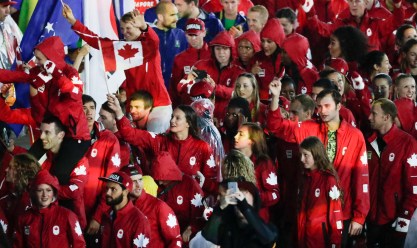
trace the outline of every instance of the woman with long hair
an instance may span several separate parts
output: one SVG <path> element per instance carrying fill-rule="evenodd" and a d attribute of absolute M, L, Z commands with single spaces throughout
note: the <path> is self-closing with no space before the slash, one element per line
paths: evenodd
<path fill-rule="evenodd" d="M 251 118 L 253 122 L 261 123 L 265 123 L 266 117 L 266 112 L 267 106 L 260 102 L 259 93 L 259 87 L 257 81 L 255 77 L 252 73 L 243 73 L 239 75 L 236 81 L 235 87 L 231 98 L 237 97 L 241 97 L 247 100 L 249 104 L 249 108 L 251 113 Z"/>
<path fill-rule="evenodd" d="M 407 73 L 412 75 L 415 80 L 417 79 L 417 40 L 413 39 L 410 39 L 405 43 L 401 49 L 401 55 L 400 68 L 402 73 Z"/>
<path fill-rule="evenodd" d="M 14 227 L 17 222 L 18 216 L 24 213 L 26 209 L 32 205 L 29 194 L 29 190 L 30 184 L 35 177 L 40 168 L 38 161 L 31 155 L 27 153 L 23 153 L 14 156 L 10 162 L 8 167 L 6 170 L 6 175 L 5 182 L 1 187 L 7 187 L 7 195 L 1 196 L 0 203 L 0 207 L 4 211 L 9 223 L 7 230 L 7 234 L 11 237 Z"/>
<path fill-rule="evenodd" d="M 269 157 L 265 138 L 263 130 L 260 126 L 254 123 L 247 122 L 241 125 L 235 138 L 235 149 L 239 150 L 249 158 L 250 158 L 254 165 L 256 180 L 256 184 L 259 190 L 262 201 L 262 207 L 259 213 L 262 218 L 267 222 L 269 221 L 269 207 L 275 204 L 279 201 L 279 188 L 276 173 L 277 169 Z"/>
<path fill-rule="evenodd" d="M 311 136 L 303 140 L 300 145 L 301 162 L 304 168 L 304 171 L 299 186 L 299 195 L 298 224 L 298 247 L 339 247 L 341 243 L 341 232 L 343 228 L 342 203 L 342 194 L 339 188 L 339 180 L 336 172 L 327 155 L 323 144 L 317 137 Z"/>
<path fill-rule="evenodd" d="M 109 107 L 115 111 L 117 120 L 117 124 L 120 135 L 125 141 L 134 146 L 140 146 L 147 154 L 150 158 L 154 159 L 159 152 L 164 151 L 169 152 L 177 165 L 183 173 L 197 178 L 200 185 L 206 194 L 216 194 L 217 190 L 217 179 L 218 171 L 212 151 L 208 143 L 200 139 L 197 123 L 197 114 L 191 106 L 179 105 L 173 112 L 170 122 L 170 129 L 168 133 L 158 135 L 131 127 L 130 122 L 123 114 L 120 104 L 115 96 L 108 94 Z"/>

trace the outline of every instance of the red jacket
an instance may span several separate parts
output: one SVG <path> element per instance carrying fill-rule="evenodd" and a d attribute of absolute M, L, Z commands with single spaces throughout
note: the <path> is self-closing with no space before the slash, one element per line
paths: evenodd
<path fill-rule="evenodd" d="M 119 170 L 121 165 L 120 148 L 119 142 L 115 135 L 110 131 L 107 130 L 99 131 L 96 123 L 94 129 L 95 135 L 96 133 L 95 141 L 89 148 L 85 156 L 88 160 L 89 167 L 88 174 L 88 179 L 84 187 L 85 202 L 86 215 L 90 217 L 98 203 L 105 204 L 104 199 L 101 193 L 106 184 L 97 179 L 100 177 L 107 177 L 114 172 Z M 99 200 L 103 199 L 103 201 Z"/>
<path fill-rule="evenodd" d="M 299 34 L 295 33 L 285 39 L 282 45 L 283 51 L 284 49 L 291 60 L 296 66 L 300 78 L 297 83 L 298 87 L 298 93 L 303 94 L 310 94 L 312 91 L 312 87 L 315 81 L 319 79 L 318 71 L 311 62 L 307 58 L 310 51 L 310 47 L 307 38 Z M 293 77 L 295 79 L 294 74 Z"/>
<path fill-rule="evenodd" d="M 223 8 L 220 2 L 220 0 L 201 0 L 203 1 L 199 1 L 199 6 L 203 9 L 208 12 L 218 12 L 222 11 Z M 248 11 L 254 4 L 249 0 L 241 0 L 238 6 L 238 11 L 244 13 L 244 15 L 246 15 Z"/>
<path fill-rule="evenodd" d="M 54 36 L 46 39 L 35 48 L 40 51 L 50 60 L 56 64 L 56 70 L 62 70 L 62 75 L 58 76 L 52 76 L 48 74 L 39 66 L 32 68 L 28 74 L 22 71 L 12 71 L 0 69 L 0 81 L 4 83 L 23 82 L 30 82 L 33 87 L 37 90 L 37 95 L 32 97 L 31 96 L 32 115 L 38 127 L 46 114 L 50 113 L 59 118 L 60 120 L 68 129 L 67 136 L 77 139 L 86 140 L 90 139 L 86 118 L 82 106 L 82 102 L 81 98 L 83 90 L 83 83 L 80 79 L 77 70 L 71 66 L 67 65 L 64 60 L 65 56 L 63 43 L 58 37 Z M 32 120 L 28 120 L 27 124 L 32 124 Z"/>
<path fill-rule="evenodd" d="M 166 87 L 165 87 L 161 69 L 161 59 L 159 51 L 159 38 L 153 29 L 148 26 L 147 30 L 143 31 L 137 41 L 142 41 L 143 57 L 147 59 L 143 65 L 126 70 L 125 71 L 126 79 L 124 85 L 126 92 L 128 100 L 133 93 L 139 90 L 147 90 L 153 97 L 154 103 L 154 107 L 171 105 L 171 102 Z M 91 31 L 80 22 L 78 20 L 71 28 L 85 41 L 91 46 L 96 49 L 99 49 L 98 43 L 98 36 Z M 101 40 L 110 40 L 106 38 L 99 38 Z"/>
<path fill-rule="evenodd" d="M 146 149 L 150 152 L 149 157 L 154 159 L 158 153 L 162 151 L 166 151 L 169 152 L 180 170 L 187 175 L 194 176 L 199 170 L 205 177 L 205 182 L 203 186 L 204 191 L 207 192 L 213 193 L 217 192 L 217 173 L 219 169 L 215 164 L 214 157 L 211 148 L 207 143 L 200 139 L 195 138 L 190 135 L 186 140 L 177 140 L 170 134 L 160 134 L 156 135 L 146 131 L 132 128 L 129 121 L 125 116 L 122 119 L 117 121 L 117 126 L 120 133 L 124 140 L 132 145 L 142 147 Z"/>
<path fill-rule="evenodd" d="M 25 247 L 55 247 L 58 245 L 63 248 L 68 247 L 85 247 L 85 243 L 81 227 L 75 214 L 66 208 L 59 206 L 55 203 L 53 203 L 47 208 L 41 209 L 31 208 L 19 217 L 18 224 L 16 230 L 16 236 L 13 248 L 14 247 L 18 248 Z"/>
<path fill-rule="evenodd" d="M 344 18 L 342 17 L 337 17 L 333 23 L 327 23 L 320 21 L 316 15 L 314 15 L 314 10 L 307 13 L 308 18 L 307 27 L 313 31 L 315 31 L 320 35 L 324 37 L 328 37 L 339 27 L 348 25 L 353 26 L 359 29 L 367 36 L 369 44 L 371 45 L 373 50 L 381 50 L 383 41 L 397 28 L 402 24 L 404 17 L 404 10 L 401 8 L 395 8 L 392 17 L 388 19 L 384 20 L 375 18 L 370 16 L 366 10 L 365 13 L 361 20 L 360 24 L 357 24 L 354 17 L 350 15 Z"/>
<path fill-rule="evenodd" d="M 250 42 L 253 48 L 253 52 L 256 53 L 260 51 L 261 51 L 261 44 L 260 35 L 254 31 L 252 30 L 248 30 L 250 31 L 245 32 L 241 35 L 235 39 L 236 48 L 236 52 L 238 55 L 238 50 L 239 42 L 243 40 Z M 251 69 L 250 60 L 247 65 L 243 64 L 239 57 L 236 57 L 234 61 L 235 64 L 243 68 L 247 72 L 251 72 Z"/>
<path fill-rule="evenodd" d="M 72 202 L 72 209 L 77 216 L 80 222 L 81 227 L 84 228 L 87 223 L 85 210 L 84 199 L 84 187 L 88 179 L 89 167 L 88 159 L 86 157 L 82 157 L 78 162 L 70 174 L 68 183 L 64 184 L 60 184 L 58 192 L 58 200 L 68 200 Z M 43 156 L 39 161 L 41 168 L 50 171 L 53 166 L 57 166 L 53 163 L 54 155 L 49 150 L 46 154 L 46 160 L 42 162 Z"/>
<path fill-rule="evenodd" d="M 162 247 L 173 248 L 182 246 L 182 239 L 180 233 L 180 228 L 175 214 L 173 210 L 164 202 L 159 199 L 152 196 L 142 190 L 141 196 L 135 201 L 135 205 L 147 218 L 149 222 L 151 230 L 151 238 L 152 242 L 150 248 L 155 247 L 155 248 Z"/>
<path fill-rule="evenodd" d="M 351 219 L 358 223 L 363 224 L 368 213 L 370 204 L 369 199 L 368 185 L 369 183 L 365 141 L 361 132 L 349 124 L 342 120 L 336 135 L 337 149 L 333 164 L 340 178 L 340 184 L 344 194 L 343 220 Z M 278 108 L 276 111 L 270 111 L 267 118 L 267 127 L 274 135 L 287 141 L 300 143 L 306 138 L 310 136 L 317 136 L 327 147 L 327 135 L 328 131 L 326 126 L 323 122 L 309 121 L 298 123 L 283 119 Z"/>
<path fill-rule="evenodd" d="M 230 61 L 229 65 L 220 69 L 215 59 L 214 51 L 212 49 L 211 59 L 201 60 L 195 63 L 193 67 L 199 70 L 205 70 L 216 83 L 215 92 L 216 101 L 215 102 L 214 117 L 218 119 L 221 123 L 225 115 L 227 106 L 232 94 L 235 84 L 237 77 L 245 71 L 240 67 L 231 62 Z M 233 56 L 235 44 L 233 39 L 226 30 L 218 34 L 210 43 L 210 47 L 217 45 L 225 46 L 230 48 L 231 54 L 230 60 L 233 61 Z M 178 90 L 179 92 L 183 91 L 188 87 L 181 87 L 182 89 Z M 183 83 L 182 86 L 186 86 Z"/>
<path fill-rule="evenodd" d="M 111 220 L 112 209 L 109 209 L 102 217 L 101 226 L 102 224 L 102 248 L 109 248 L 148 247 L 152 244 L 153 240 L 149 237 L 151 232 L 149 222 L 143 213 L 133 205 L 133 204 L 130 200 L 124 207 L 116 212 L 116 219 Z"/>
<path fill-rule="evenodd" d="M 170 91 L 169 91 L 174 107 L 180 104 L 183 104 L 185 99 L 181 98 L 177 91 L 177 86 L 181 79 L 185 78 L 187 74 L 191 72 L 191 68 L 196 62 L 200 60 L 209 59 L 211 55 L 208 45 L 205 42 L 201 49 L 196 49 L 190 46 L 184 51 L 175 56 L 174 60 L 170 85 Z"/>
<path fill-rule="evenodd" d="M 301 205 L 298 214 L 298 247 L 302 248 L 307 247 L 340 247 L 341 241 L 343 225 L 341 197 L 341 192 L 334 176 L 328 172 L 316 170 L 305 173 L 303 186 L 298 190 L 300 190 Z M 329 243 L 325 243 L 327 238 Z"/>
<path fill-rule="evenodd" d="M 401 124 L 401 129 L 413 136 L 415 138 L 417 138 L 417 108 L 414 101 L 410 100 L 411 99 L 401 98 L 403 99 L 398 99 L 394 101 L 398 111 L 398 118 Z"/>
<path fill-rule="evenodd" d="M 204 208 L 201 201 L 204 195 L 203 191 L 201 189 L 195 180 L 188 175 L 184 174 L 182 177 L 181 181 L 172 181 L 167 187 L 158 187 L 158 197 L 169 205 L 175 213 L 177 217 L 180 227 L 181 233 L 189 226 L 191 226 L 192 232 L 194 234 L 200 230 L 202 226 L 201 224 Z M 170 190 L 163 194 L 162 193 L 165 189 L 172 187 Z M 158 175 L 154 175 L 155 179 L 159 177 Z"/>
<path fill-rule="evenodd" d="M 383 225 L 392 222 L 399 217 L 408 220 L 410 220 L 413 213 L 417 206 L 417 142 L 413 137 L 393 125 L 393 126 L 382 138 L 386 145 L 382 151 L 378 147 L 377 140 L 377 135 L 375 132 L 367 141 L 369 167 L 371 208 L 368 217 L 370 221 L 379 225 Z M 408 223 L 400 228 L 408 229 Z"/>
<path fill-rule="evenodd" d="M 277 178 L 276 169 L 271 160 L 265 158 L 261 159 L 257 159 L 252 154 L 251 159 L 255 167 L 256 184 L 259 191 L 260 196 L 262 204 L 262 207 L 259 212 L 260 217 L 267 223 L 269 222 L 269 207 L 275 205 L 279 201 L 280 197 L 279 187 Z"/>
<path fill-rule="evenodd" d="M 273 18 L 273 19 L 268 20 L 264 28 L 261 32 L 260 37 L 269 39 L 275 42 L 278 47 L 276 53 L 269 56 L 265 55 L 264 51 L 260 51 L 254 55 L 251 61 L 251 67 L 257 63 L 262 70 L 256 76 L 259 87 L 259 94 L 261 100 L 269 100 L 269 85 L 272 80 L 275 76 L 279 75 L 281 71 L 281 55 L 279 54 L 282 44 L 285 39 L 285 34 L 281 25 L 277 19 Z"/>

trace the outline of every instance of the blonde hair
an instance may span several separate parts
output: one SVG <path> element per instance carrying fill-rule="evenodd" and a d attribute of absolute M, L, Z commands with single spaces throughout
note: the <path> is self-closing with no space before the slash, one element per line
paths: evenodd
<path fill-rule="evenodd" d="M 235 86 L 233 91 L 232 94 L 232 98 L 240 97 L 239 89 L 240 87 L 239 79 L 244 78 L 250 79 L 249 80 L 253 89 L 251 97 L 254 104 L 254 113 L 251 109 L 251 119 L 253 120 L 257 120 L 259 109 L 260 102 L 259 93 L 259 88 L 258 83 L 255 77 L 252 73 L 241 73 L 236 80 Z"/>
<path fill-rule="evenodd" d="M 222 170 L 223 174 L 223 180 L 230 179 L 235 179 L 243 177 L 246 181 L 254 183 L 256 186 L 256 182 L 254 166 L 251 160 L 241 152 L 234 149 L 229 152 L 225 158 L 223 162 L 223 166 Z"/>

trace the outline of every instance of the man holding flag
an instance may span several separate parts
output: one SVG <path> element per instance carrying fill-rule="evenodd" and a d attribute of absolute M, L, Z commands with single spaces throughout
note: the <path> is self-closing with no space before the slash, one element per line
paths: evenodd
<path fill-rule="evenodd" d="M 103 63 L 106 71 L 111 73 L 117 70 L 124 70 L 126 76 L 126 80 L 122 86 L 126 91 L 128 100 L 132 94 L 139 90 L 146 90 L 154 97 L 154 106 L 149 116 L 147 126 L 148 131 L 159 133 L 164 132 L 168 129 L 172 112 L 171 100 L 164 85 L 161 68 L 161 59 L 159 51 L 159 39 L 155 32 L 145 23 L 143 15 L 136 10 L 129 12 L 122 16 L 121 21 L 121 29 L 126 41 L 117 41 L 99 37 L 91 31 L 75 18 L 70 7 L 64 4 L 63 15 L 72 26 L 72 29 L 85 41 L 92 47 L 101 50 L 104 59 Z"/>

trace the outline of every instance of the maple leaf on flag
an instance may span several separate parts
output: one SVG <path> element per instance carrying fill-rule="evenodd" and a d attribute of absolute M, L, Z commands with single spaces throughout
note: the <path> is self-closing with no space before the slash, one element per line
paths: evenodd
<path fill-rule="evenodd" d="M 177 224 L 177 221 L 176 216 L 171 213 L 169 213 L 168 218 L 166 222 L 166 223 L 170 228 L 174 228 Z"/>
<path fill-rule="evenodd" d="M 367 165 L 368 164 L 366 151 L 365 150 L 363 154 L 360 158 L 360 159 L 363 165 Z"/>
<path fill-rule="evenodd" d="M 194 197 L 191 201 L 192 205 L 196 206 L 194 207 L 198 207 L 202 206 L 202 195 L 198 193 L 197 192 L 194 196 Z"/>
<path fill-rule="evenodd" d="M 147 246 L 149 242 L 149 238 L 148 238 L 143 234 L 142 233 L 138 235 L 133 241 L 134 245 L 139 248 L 142 248 Z"/>
<path fill-rule="evenodd" d="M 86 167 L 83 165 L 80 166 L 74 169 L 74 171 L 77 176 L 82 175 L 86 175 Z"/>
<path fill-rule="evenodd" d="M 267 179 L 266 180 L 267 183 L 272 186 L 277 185 L 277 176 L 274 172 L 270 172 L 270 174 L 269 174 Z"/>
<path fill-rule="evenodd" d="M 215 167 L 215 162 L 213 154 L 212 154 L 209 159 L 210 160 L 207 160 L 206 164 L 211 168 Z"/>
<path fill-rule="evenodd" d="M 329 196 L 330 196 L 332 200 L 336 200 L 339 199 L 340 196 L 340 192 L 336 185 L 334 185 L 329 192 Z"/>
<path fill-rule="evenodd" d="M 113 166 L 118 167 L 120 167 L 121 161 L 120 157 L 118 153 L 115 154 L 115 155 L 111 157 L 111 160 L 113 164 Z"/>
<path fill-rule="evenodd" d="M 409 162 L 410 167 L 417 167 L 417 154 L 413 153 L 415 154 L 412 154 L 410 158 L 407 159 L 408 164 Z"/>
<path fill-rule="evenodd" d="M 137 52 L 138 54 L 139 50 L 138 48 L 132 48 L 132 45 L 130 44 L 125 44 L 122 49 L 118 50 L 118 54 L 126 60 L 129 59 L 134 58 L 136 54 Z"/>
<path fill-rule="evenodd" d="M 75 233 L 79 236 L 83 235 L 82 234 L 82 231 L 80 225 L 78 221 L 76 221 L 74 231 L 75 229 Z"/>
<path fill-rule="evenodd" d="M 0 220 L 0 223 L 4 232 L 6 233 L 7 231 L 7 229 L 8 225 L 4 222 L 6 221 Z"/>

